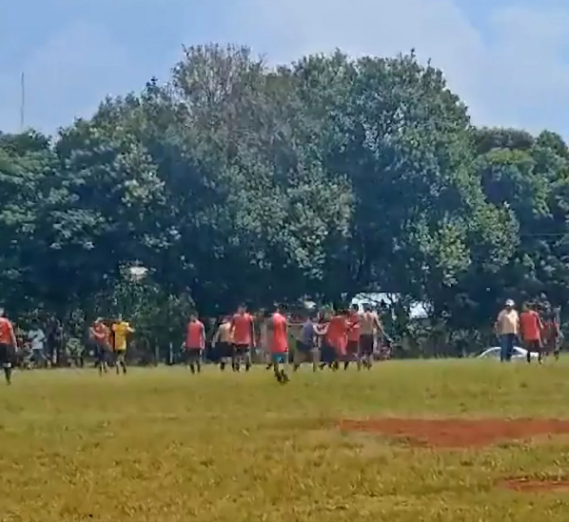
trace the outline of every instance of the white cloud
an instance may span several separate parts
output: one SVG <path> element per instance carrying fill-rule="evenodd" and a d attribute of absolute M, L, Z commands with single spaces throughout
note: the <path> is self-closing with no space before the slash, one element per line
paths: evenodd
<path fill-rule="evenodd" d="M 475 124 L 523 126 L 535 132 L 547 127 L 569 137 L 569 7 L 555 7 L 545 1 L 530 9 L 521 5 L 504 7 L 505 1 L 472 3 L 469 9 L 477 11 L 476 26 L 458 5 L 459 0 L 250 0 L 209 0 L 217 6 L 209 13 L 198 5 L 184 10 L 179 2 L 163 0 L 161 6 L 152 5 L 152 9 L 169 9 L 171 19 L 180 22 L 175 33 L 185 44 L 202 43 L 204 38 L 248 44 L 274 62 L 293 60 L 306 53 L 331 51 L 338 47 L 351 54 L 394 55 L 415 48 L 421 60 L 429 58 L 445 72 L 451 86 L 469 105 Z M 21 66 L 27 75 L 28 99 L 28 122 L 47 130 L 71 121 L 73 116 L 89 114 L 106 94 L 117 94 L 140 88 L 152 74 L 162 75 L 173 63 L 173 58 L 181 54 L 177 45 L 151 60 L 145 53 L 165 34 L 150 31 L 147 50 L 129 39 L 133 33 L 111 35 L 98 25 L 76 23 L 53 37 L 28 57 Z M 0 128 L 16 129 L 18 120 L 19 71 L 0 76 Z M 200 15 L 200 42 L 193 42 L 190 16 Z M 147 26 L 137 25 L 138 36 L 146 34 Z"/>
<path fill-rule="evenodd" d="M 244 0 L 240 23 L 247 23 L 250 38 L 255 38 L 255 48 L 270 47 L 272 56 L 280 60 L 287 60 L 307 52 L 326 51 L 339 47 L 354 54 L 392 55 L 415 48 L 421 59 L 432 58 L 433 63 L 444 71 L 452 88 L 469 104 L 475 123 L 524 126 L 536 132 L 548 126 L 569 137 L 569 59 L 564 54 L 569 43 L 569 9 L 497 7 L 486 15 L 485 30 L 473 25 L 453 0 L 314 0 L 268 1 L 264 0 Z"/>

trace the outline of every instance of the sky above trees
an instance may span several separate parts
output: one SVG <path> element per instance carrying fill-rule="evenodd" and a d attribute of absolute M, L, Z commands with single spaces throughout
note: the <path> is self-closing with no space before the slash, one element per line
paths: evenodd
<path fill-rule="evenodd" d="M 569 6 L 562 0 L 381 0 L 186 0 L 99 0 L 95 2 L 79 2 L 75 0 L 22 0 L 0 4 L 0 128 L 6 131 L 17 130 L 19 125 L 19 85 L 21 72 L 25 70 L 27 92 L 26 123 L 48 132 L 71 122 L 74 116 L 90 115 L 103 97 L 140 89 L 151 75 L 166 79 L 170 68 L 181 56 L 181 46 L 213 41 L 224 43 L 232 42 L 249 45 L 275 63 L 292 60 L 308 53 L 333 50 L 336 46 L 353 55 L 363 54 L 392 55 L 415 48 L 420 60 L 431 58 L 434 64 L 444 70 L 451 86 L 468 104 L 475 123 L 523 127 L 536 132 L 546 127 L 569 136 L 569 16 Z"/>

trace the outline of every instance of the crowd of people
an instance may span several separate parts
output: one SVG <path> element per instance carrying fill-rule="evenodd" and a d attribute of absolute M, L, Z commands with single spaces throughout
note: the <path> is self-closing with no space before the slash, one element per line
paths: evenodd
<path fill-rule="evenodd" d="M 210 347 L 208 358 L 218 364 L 221 371 L 230 365 L 233 372 L 250 371 L 254 355 L 261 355 L 279 383 L 286 383 L 290 378 L 285 368 L 290 364 L 295 372 L 305 363 L 310 363 L 314 371 L 328 368 L 336 372 L 342 364 L 346 370 L 352 361 L 357 364 L 358 369 L 371 368 L 376 348 L 390 345 L 384 330 L 380 318 L 370 305 L 366 305 L 361 312 L 356 304 L 350 310 L 337 307 L 327 312 L 305 310 L 300 314 L 288 314 L 278 306 L 272 312 L 264 313 L 260 320 L 248 312 L 245 306 L 241 304 L 234 314 L 223 317 L 208 344 L 205 326 L 196 313 L 191 313 L 186 328 L 182 350 L 184 362 L 193 374 L 201 372 L 207 343 Z M 54 345 L 60 346 L 61 342 L 54 342 L 54 336 L 62 337 L 60 323 L 45 332 L 36 325 L 27 334 L 25 343 L 17 337 L 13 324 L 4 316 L 3 309 L 0 314 L 0 363 L 3 367 L 7 383 L 11 383 L 11 374 L 23 345 L 30 348 L 37 366 L 49 366 L 57 356 Z M 130 337 L 135 331 L 128 321 L 119 316 L 115 321 L 107 321 L 98 317 L 89 328 L 88 344 L 99 373 L 103 376 L 113 365 L 118 373 L 127 374 L 126 355 Z"/>
<path fill-rule="evenodd" d="M 245 305 L 239 306 L 235 313 L 221 318 L 211 337 L 206 334 L 206 327 L 195 311 L 189 315 L 182 347 L 183 359 L 192 374 L 201 373 L 206 345 L 209 345 L 208 359 L 215 362 L 223 372 L 229 365 L 233 372 L 250 371 L 254 355 L 261 353 L 268 369 L 272 369 L 277 382 L 286 383 L 291 379 L 286 369 L 290 363 L 294 372 L 307 362 L 315 372 L 327 368 L 336 371 L 343 367 L 345 371 L 354 362 L 358 369 L 371 369 L 375 354 L 390 348 L 391 342 L 384 329 L 380 317 L 370 304 L 365 304 L 362 309 L 355 305 L 348 309 L 337 306 L 328 311 L 304 310 L 299 314 L 288 314 L 278 306 L 260 318 L 248 312 Z M 558 359 L 562 337 L 558 314 L 549 307 L 541 307 L 536 304 L 524 303 L 519 314 L 512 300 L 507 300 L 495 323 L 495 331 L 500 341 L 500 361 L 511 361 L 517 341 L 521 341 L 530 363 L 535 352 L 539 363 L 551 352 Z M 23 340 L 18 338 L 17 331 L 0 308 L 0 360 L 7 384 L 11 383 L 13 369 L 24 346 L 29 348 L 36 366 L 49 366 L 60 357 L 63 336 L 61 324 L 55 319 L 49 320 L 44 330 L 36 323 Z M 98 317 L 89 328 L 88 343 L 100 375 L 105 375 L 113 365 L 118 375 L 127 373 L 127 352 L 130 337 L 136 330 L 120 316 L 111 322 Z"/>
<path fill-rule="evenodd" d="M 358 368 L 371 368 L 375 349 L 387 338 L 377 313 L 368 305 L 360 312 L 357 305 L 348 310 L 337 307 L 328 313 L 305 311 L 302 318 L 289 316 L 279 307 L 265 314 L 260 325 L 242 304 L 234 314 L 223 317 L 213 336 L 211 358 L 217 362 L 221 371 L 230 366 L 232 371 L 239 372 L 242 368 L 248 372 L 252 365 L 252 355 L 261 347 L 268 369 L 272 369 L 277 382 L 284 383 L 290 381 L 285 366 L 292 362 L 293 371 L 297 371 L 304 363 L 311 363 L 314 372 L 328 367 L 335 372 L 342 363 L 345 370 L 354 361 Z M 188 323 L 183 349 L 185 362 L 192 373 L 200 373 L 202 357 L 206 344 L 206 328 L 196 314 L 192 314 Z"/>

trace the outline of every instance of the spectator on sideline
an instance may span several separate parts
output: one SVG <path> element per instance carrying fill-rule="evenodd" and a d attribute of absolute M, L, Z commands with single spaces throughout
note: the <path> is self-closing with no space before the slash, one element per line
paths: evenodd
<path fill-rule="evenodd" d="M 36 367 L 45 367 L 48 365 L 48 361 L 45 350 L 46 335 L 38 322 L 34 322 L 34 328 L 28 332 L 28 338 L 30 342 L 33 356 L 33 362 Z"/>
<path fill-rule="evenodd" d="M 498 315 L 495 325 L 495 330 L 500 342 L 500 362 L 510 362 L 512 357 L 514 345 L 519 333 L 519 316 L 514 307 L 515 304 L 513 300 L 508 299 L 503 310 Z"/>
<path fill-rule="evenodd" d="M 47 323 L 46 333 L 46 339 L 47 357 L 51 363 L 57 366 L 61 365 L 62 361 L 63 339 L 63 330 L 60 321 L 54 316 L 52 316 Z"/>

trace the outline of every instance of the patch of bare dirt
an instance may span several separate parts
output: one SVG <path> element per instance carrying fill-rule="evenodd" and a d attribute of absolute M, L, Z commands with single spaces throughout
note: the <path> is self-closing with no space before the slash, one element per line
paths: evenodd
<path fill-rule="evenodd" d="M 543 478 L 539 479 L 527 477 L 521 477 L 519 478 L 513 478 L 501 481 L 499 484 L 500 486 L 514 491 L 521 492 L 560 491 L 569 491 L 569 480 L 552 478 L 548 479 Z"/>
<path fill-rule="evenodd" d="M 542 436 L 569 434 L 569 421 L 554 419 L 514 419 L 510 420 L 502 419 L 419 419 L 385 418 L 366 420 L 342 420 L 336 424 L 341 430 L 380 434 L 396 438 L 404 441 L 411 445 L 420 446 L 458 448 L 481 447 L 501 442 L 516 440 L 529 439 Z"/>

